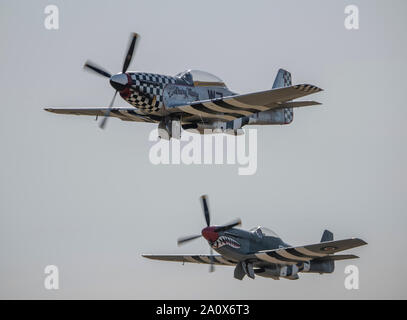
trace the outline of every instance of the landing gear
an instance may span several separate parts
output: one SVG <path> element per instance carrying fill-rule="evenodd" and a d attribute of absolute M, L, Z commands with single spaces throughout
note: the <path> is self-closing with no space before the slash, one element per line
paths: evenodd
<path fill-rule="evenodd" d="M 181 125 L 180 121 L 175 119 L 163 118 L 160 122 L 158 128 L 158 134 L 159 138 L 167 140 L 169 140 L 172 138 L 176 139 L 180 139 L 181 137 Z"/>
<path fill-rule="evenodd" d="M 246 274 L 249 278 L 254 279 L 255 277 L 255 272 L 254 274 L 253 264 L 249 262 L 244 261 L 240 261 L 236 266 L 234 272 L 234 277 L 239 280 L 242 280 Z"/>

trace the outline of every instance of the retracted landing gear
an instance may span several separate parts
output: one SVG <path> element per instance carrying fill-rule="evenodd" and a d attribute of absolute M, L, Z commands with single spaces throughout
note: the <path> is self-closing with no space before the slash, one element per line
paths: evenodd
<path fill-rule="evenodd" d="M 181 137 L 181 125 L 180 121 L 175 119 L 163 118 L 160 122 L 158 128 L 158 134 L 159 138 L 167 140 L 169 140 L 172 138 L 176 139 L 180 139 Z"/>

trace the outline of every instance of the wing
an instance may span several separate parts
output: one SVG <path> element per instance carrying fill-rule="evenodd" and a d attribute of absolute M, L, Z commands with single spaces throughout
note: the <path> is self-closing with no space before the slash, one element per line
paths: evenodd
<path fill-rule="evenodd" d="M 135 109 L 129 108 L 113 108 L 110 113 L 110 117 L 115 117 L 125 121 L 147 122 L 154 123 L 159 122 L 160 117 L 140 114 L 135 111 Z M 104 116 L 108 108 L 44 108 L 44 110 L 50 112 L 60 114 L 76 115 L 97 116 Z"/>
<path fill-rule="evenodd" d="M 159 255 L 147 254 L 143 254 L 142 256 L 149 259 L 166 261 L 179 262 L 183 262 L 181 263 L 187 262 L 194 263 L 211 264 L 211 256 L 214 264 L 219 265 L 226 265 L 235 266 L 236 262 L 229 260 L 225 258 L 220 255 Z"/>
<path fill-rule="evenodd" d="M 303 84 L 293 86 L 275 89 L 253 93 L 231 96 L 218 99 L 200 101 L 194 102 L 188 105 L 179 106 L 169 109 L 170 112 L 181 112 L 187 115 L 187 120 L 197 119 L 211 121 L 217 120 L 224 121 L 230 121 L 264 111 L 274 109 L 303 107 L 320 104 L 314 101 L 303 101 L 293 102 L 292 100 L 322 91 L 323 90 L 313 85 Z"/>
<path fill-rule="evenodd" d="M 276 264 L 290 265 L 312 260 L 317 259 L 341 260 L 346 259 L 357 258 L 356 256 L 350 255 L 346 255 L 335 257 L 333 254 L 356 247 L 368 244 L 364 241 L 357 238 L 352 238 L 343 240 L 322 242 L 320 243 L 309 245 L 296 247 L 280 248 L 278 249 L 261 251 L 252 255 L 251 258 L 256 258 L 268 262 Z"/>
<path fill-rule="evenodd" d="M 354 255 L 332 255 L 337 252 L 368 244 L 364 241 L 357 238 L 352 238 L 343 240 L 322 242 L 315 244 L 303 246 L 282 248 L 271 250 L 260 251 L 253 254 L 247 255 L 247 260 L 252 260 L 263 261 L 269 263 L 283 265 L 292 265 L 313 260 L 341 260 L 359 258 Z M 186 262 L 195 263 L 210 264 L 212 258 L 214 264 L 223 265 L 235 266 L 237 262 L 226 258 L 220 255 L 165 255 L 143 254 L 142 256 L 149 259 L 184 263 Z"/>

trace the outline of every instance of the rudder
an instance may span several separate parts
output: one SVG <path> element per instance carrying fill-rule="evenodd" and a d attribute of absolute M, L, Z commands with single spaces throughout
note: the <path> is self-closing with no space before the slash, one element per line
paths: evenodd
<path fill-rule="evenodd" d="M 288 87 L 292 85 L 292 80 L 291 73 L 283 69 L 279 69 L 277 75 L 273 84 L 272 89 L 275 89 L 284 87 Z M 293 120 L 293 108 L 284 108 L 284 120 L 285 124 L 290 124 Z"/>

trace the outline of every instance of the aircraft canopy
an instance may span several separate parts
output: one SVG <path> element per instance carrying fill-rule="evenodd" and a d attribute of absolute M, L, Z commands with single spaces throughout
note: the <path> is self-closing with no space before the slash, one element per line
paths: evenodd
<path fill-rule="evenodd" d="M 251 229 L 249 231 L 254 233 L 255 234 L 260 237 L 266 236 L 270 236 L 278 238 L 280 238 L 275 232 L 270 229 L 269 229 L 265 227 L 259 226 Z"/>
<path fill-rule="evenodd" d="M 196 86 L 217 86 L 226 87 L 225 83 L 218 77 L 214 75 L 204 71 L 198 70 L 187 70 L 185 71 L 180 73 L 175 76 L 178 77 L 182 79 L 188 83 L 189 84 Z"/>

